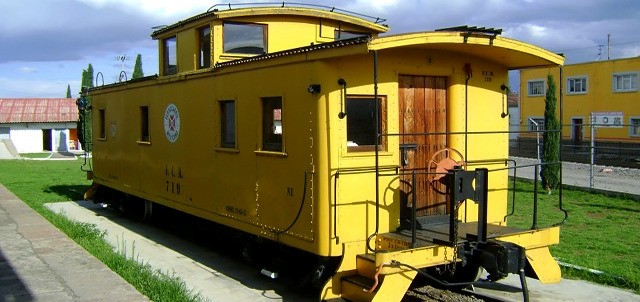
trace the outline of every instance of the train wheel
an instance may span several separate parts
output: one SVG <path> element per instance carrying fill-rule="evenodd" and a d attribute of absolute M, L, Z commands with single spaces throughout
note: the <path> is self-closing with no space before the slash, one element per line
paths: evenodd
<path fill-rule="evenodd" d="M 142 221 L 147 222 L 151 221 L 153 212 L 153 202 L 152 202 L 148 200 L 144 200 L 143 203 L 144 203 L 144 207 L 142 217 Z"/>
<path fill-rule="evenodd" d="M 121 202 L 121 210 L 129 217 L 140 221 L 147 222 L 151 221 L 153 212 L 153 202 L 136 197 L 132 196 L 126 196 Z"/>

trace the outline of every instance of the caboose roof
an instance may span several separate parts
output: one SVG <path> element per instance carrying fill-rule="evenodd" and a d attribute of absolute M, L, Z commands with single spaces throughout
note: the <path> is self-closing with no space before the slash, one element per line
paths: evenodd
<path fill-rule="evenodd" d="M 397 48 L 415 48 L 429 50 L 442 50 L 488 60 L 498 63 L 510 69 L 518 69 L 545 66 L 555 66 L 564 64 L 564 57 L 539 47 L 516 40 L 495 35 L 473 33 L 457 31 L 435 31 L 404 34 L 374 38 L 369 43 L 369 50 L 381 50 Z"/>
<path fill-rule="evenodd" d="M 164 27 L 153 32 L 151 36 L 157 38 L 167 32 L 210 17 L 214 19 L 224 19 L 231 20 L 246 17 L 262 17 L 266 20 L 273 16 L 292 16 L 333 20 L 358 26 L 365 28 L 374 32 L 382 33 L 388 31 L 389 27 L 380 23 L 386 21 L 385 19 L 377 18 L 337 9 L 333 7 L 328 7 L 316 5 L 312 7 L 292 7 L 286 6 L 268 7 L 258 7 L 230 8 L 226 10 L 220 10 L 226 6 L 215 6 L 211 8 L 206 12 Z"/>

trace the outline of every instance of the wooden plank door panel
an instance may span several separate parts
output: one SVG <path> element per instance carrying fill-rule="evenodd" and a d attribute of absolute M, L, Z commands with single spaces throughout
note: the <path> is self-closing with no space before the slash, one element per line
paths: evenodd
<path fill-rule="evenodd" d="M 446 78 L 441 77 L 400 75 L 399 80 L 399 103 L 401 144 L 415 144 L 417 148 L 406 151 L 407 159 L 407 164 L 402 170 L 404 174 L 416 173 L 416 180 L 414 185 L 411 175 L 403 175 L 401 181 L 401 188 L 404 206 L 410 207 L 413 196 L 415 194 L 419 216 L 440 215 L 447 214 L 446 197 L 437 191 L 444 192 L 444 187 L 437 182 L 431 183 L 428 175 L 424 174 L 428 169 L 432 154 L 446 147 L 446 135 L 436 134 L 446 132 Z"/>

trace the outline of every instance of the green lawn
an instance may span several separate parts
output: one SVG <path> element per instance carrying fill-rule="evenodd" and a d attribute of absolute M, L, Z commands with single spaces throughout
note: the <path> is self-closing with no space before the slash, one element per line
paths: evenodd
<path fill-rule="evenodd" d="M 99 259 L 142 293 L 154 301 L 201 301 L 200 297 L 189 291 L 183 281 L 177 277 L 165 275 L 147 265 L 125 257 L 121 253 L 115 252 L 112 246 L 103 239 L 103 234 L 92 225 L 78 223 L 71 221 L 60 215 L 54 213 L 44 206 L 45 203 L 78 200 L 82 199 L 84 193 L 91 183 L 86 178 L 86 174 L 80 170 L 83 159 L 68 161 L 0 160 L 0 182 L 31 207 L 84 248 Z"/>
<path fill-rule="evenodd" d="M 627 198 L 612 197 L 589 192 L 563 189 L 563 206 L 569 213 L 567 221 L 561 226 L 560 237 L 560 244 L 552 247 L 551 252 L 560 261 L 605 272 L 601 275 L 573 269 L 563 268 L 563 277 L 586 279 L 601 283 L 628 288 L 640 293 L 640 229 L 640 202 Z M 515 215 L 508 218 L 508 225 L 530 228 L 532 224 L 533 198 L 533 183 L 519 181 L 516 185 L 516 208 Z M 548 226 L 562 221 L 565 214 L 558 209 L 558 189 L 548 196 L 545 191 L 538 195 L 538 226 Z"/>

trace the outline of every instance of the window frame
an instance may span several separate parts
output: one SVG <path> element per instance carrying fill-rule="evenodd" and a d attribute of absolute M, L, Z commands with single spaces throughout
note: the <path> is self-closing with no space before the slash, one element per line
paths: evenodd
<path fill-rule="evenodd" d="M 212 28 L 210 24 L 206 26 L 201 27 L 197 29 L 198 37 L 198 43 L 197 47 L 198 51 L 197 58 L 198 56 L 197 65 L 197 69 L 203 69 L 210 68 L 212 59 L 211 57 L 212 49 L 211 51 L 212 43 L 211 38 Z M 208 30 L 208 34 L 203 34 L 204 30 Z M 208 37 L 207 41 L 204 40 Z M 207 58 L 207 60 L 204 59 Z"/>
<path fill-rule="evenodd" d="M 145 106 L 140 106 L 140 135 L 138 141 L 138 143 L 147 144 L 151 142 L 150 138 L 149 117 L 149 106 L 147 105 L 143 105 Z"/>
<path fill-rule="evenodd" d="M 614 93 L 623 92 L 634 92 L 638 91 L 640 85 L 639 81 L 640 79 L 640 75 L 639 77 L 640 72 L 636 71 L 630 71 L 628 72 L 617 72 L 612 75 L 612 90 Z M 629 88 L 623 88 L 625 87 L 619 88 L 618 85 L 618 77 L 624 77 L 629 75 Z M 622 85 L 624 87 L 624 81 Z M 635 88 L 634 86 L 635 83 Z"/>
<path fill-rule="evenodd" d="M 106 111 L 103 107 L 103 109 L 98 109 L 98 131 L 99 129 L 98 136 L 97 140 L 105 140 L 107 139 L 106 130 Z"/>
<path fill-rule="evenodd" d="M 542 79 L 533 79 L 527 81 L 527 96 L 532 97 L 538 97 L 545 96 L 546 88 L 546 80 Z M 539 82 L 542 84 L 541 91 L 539 94 L 536 94 L 532 93 L 532 84 L 536 83 L 540 83 Z"/>
<path fill-rule="evenodd" d="M 630 116 L 629 119 L 629 124 L 628 133 L 630 137 L 640 137 L 640 116 Z M 635 120 L 639 122 L 636 124 L 633 123 L 634 119 Z M 634 128 L 636 129 L 635 133 L 633 132 Z"/>
<path fill-rule="evenodd" d="M 371 35 L 370 33 L 366 32 L 361 32 L 336 29 L 338 28 L 334 29 L 334 40 L 337 41 L 351 39 L 361 37 L 370 37 Z"/>
<path fill-rule="evenodd" d="M 385 135 L 387 132 L 387 95 L 377 95 L 380 103 L 379 108 L 379 120 L 380 132 L 382 135 L 378 144 L 377 145 L 378 151 L 387 151 L 387 136 Z M 350 115 L 353 116 L 353 109 L 347 109 L 347 113 L 345 122 L 346 124 L 345 129 L 346 133 L 344 142 L 347 146 L 347 153 L 360 152 L 370 152 L 375 151 L 376 145 L 359 145 L 357 146 L 349 145 L 349 119 Z M 355 101 L 374 101 L 374 95 L 367 95 L 355 94 L 353 95 L 346 95 L 345 100 L 345 107 L 349 106 L 349 103 Z M 372 123 L 375 122 L 372 118 Z"/>
<path fill-rule="evenodd" d="M 237 150 L 238 146 L 237 135 L 237 108 L 235 100 L 218 100 L 219 105 L 220 119 L 220 148 Z M 227 114 L 227 110 L 225 106 L 228 104 L 233 104 L 233 112 L 232 117 L 233 119 L 231 124 L 233 128 L 233 141 L 231 142 L 226 141 L 227 135 L 226 135 L 228 123 L 227 122 L 229 116 Z"/>
<path fill-rule="evenodd" d="M 566 88 L 567 95 L 574 95 L 587 94 L 588 90 L 588 77 L 586 76 L 574 76 L 570 77 L 567 77 L 567 90 Z M 583 82 L 581 85 L 582 90 L 580 91 L 576 91 L 575 88 L 575 81 L 578 80 L 582 80 Z"/>
<path fill-rule="evenodd" d="M 261 130 L 260 128 L 261 138 L 260 151 L 266 152 L 285 153 L 285 141 L 284 104 L 283 97 L 279 96 L 272 97 L 261 97 L 260 100 L 260 113 L 261 115 L 260 120 Z M 275 125 L 275 110 L 280 108 L 280 134 L 275 133 L 277 125 Z M 269 112 L 272 112 L 273 116 L 270 120 L 265 119 Z M 277 102 L 274 105 L 267 106 L 269 102 Z M 277 138 L 279 136 L 279 140 L 273 138 Z"/>
<path fill-rule="evenodd" d="M 177 36 L 175 35 L 162 39 L 163 49 L 163 75 L 174 75 L 178 73 L 178 57 L 177 52 L 178 48 L 177 43 L 178 45 Z M 172 53 L 175 61 L 175 65 L 169 64 L 171 63 Z M 173 48 L 168 44 L 172 41 Z"/>
<path fill-rule="evenodd" d="M 260 55 L 268 53 L 268 35 L 267 24 L 254 23 L 246 22 L 241 22 L 225 21 L 222 25 L 222 50 L 223 54 L 228 55 L 244 55 L 249 56 L 256 55 Z M 249 52 L 229 51 L 238 48 L 238 47 L 230 49 L 227 48 L 227 40 L 226 36 L 229 34 L 225 30 L 226 25 L 237 26 L 243 26 L 260 27 L 262 30 L 262 52 Z"/>
<path fill-rule="evenodd" d="M 535 120 L 533 121 L 539 122 L 540 129 L 537 130 L 540 131 L 544 131 L 545 129 L 544 116 L 528 116 L 527 119 L 527 130 L 530 131 L 536 131 L 535 126 L 531 121 L 530 119 Z"/>

